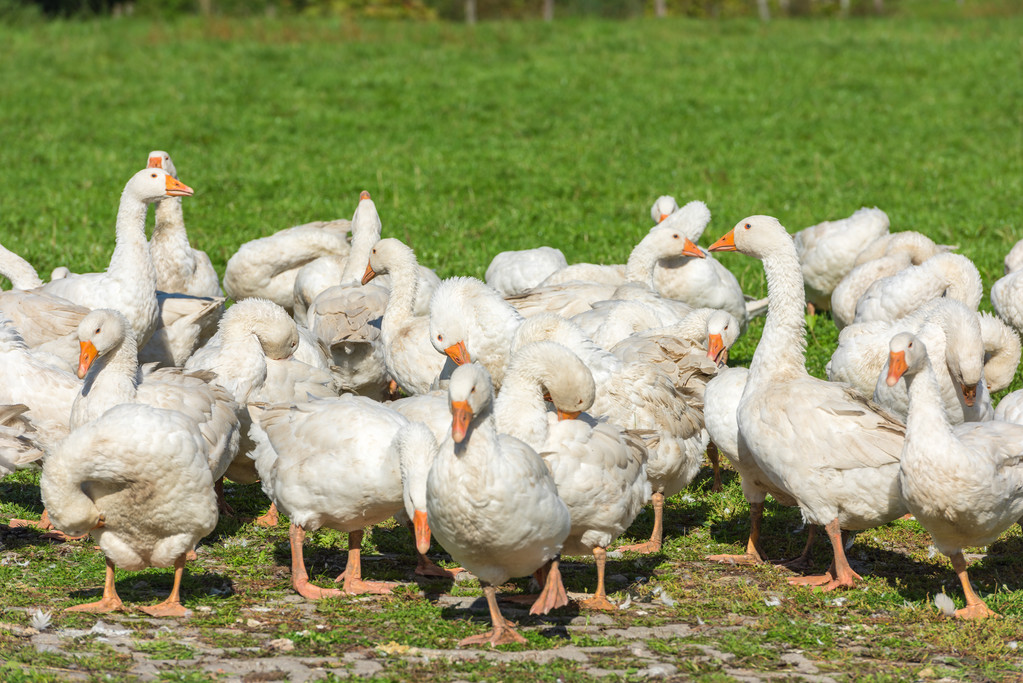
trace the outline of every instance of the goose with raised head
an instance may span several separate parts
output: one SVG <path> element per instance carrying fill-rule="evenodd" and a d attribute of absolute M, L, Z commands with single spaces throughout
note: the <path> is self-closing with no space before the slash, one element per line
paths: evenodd
<path fill-rule="evenodd" d="M 985 378 L 985 352 L 979 315 L 955 299 L 939 298 L 925 304 L 907 316 L 893 322 L 881 321 L 854 324 L 844 328 L 839 337 L 839 343 L 826 368 L 830 380 L 848 383 L 864 397 L 871 397 L 903 420 L 908 412 L 908 396 L 904 382 L 889 387 L 884 380 L 887 375 L 888 343 L 894 334 L 905 331 L 913 332 L 926 340 L 932 356 L 932 362 L 938 373 L 946 413 L 953 424 L 990 419 L 992 412 L 990 395 Z"/>
<path fill-rule="evenodd" d="M 901 333 L 891 338 L 887 381 L 891 386 L 902 379 L 908 384 L 910 405 L 899 477 L 902 494 L 910 511 L 931 535 L 938 550 L 949 556 L 964 591 L 966 606 L 955 613 L 958 618 L 972 619 L 996 616 L 971 588 L 963 547 L 985 546 L 993 542 L 1007 529 L 1023 517 L 1023 426 L 997 421 L 951 426 L 944 415 L 936 379 L 925 344 L 910 333 Z"/>
<path fill-rule="evenodd" d="M 106 557 L 106 578 L 101 600 L 69 607 L 68 611 L 105 612 L 125 609 L 115 590 L 115 566 L 134 571 L 149 567 L 175 567 L 174 580 L 169 597 L 159 604 L 139 608 L 152 616 L 184 616 L 188 613 L 180 599 L 180 586 L 187 553 L 205 536 L 214 530 L 218 518 L 216 497 L 202 437 L 196 424 L 182 413 L 133 403 L 115 406 L 95 420 L 76 429 L 58 444 L 44 461 L 40 487 L 43 501 L 55 526 L 72 537 L 90 533 Z"/>
<path fill-rule="evenodd" d="M 268 299 L 290 311 L 294 306 L 295 281 L 301 268 L 318 258 L 328 256 L 344 257 L 351 251 L 347 237 L 352 223 L 345 218 L 331 221 L 318 221 L 295 226 L 243 244 L 227 261 L 223 282 L 224 291 L 236 302 L 250 297 Z"/>
<path fill-rule="evenodd" d="M 976 267 L 967 257 L 951 252 L 936 255 L 919 265 L 906 268 L 893 275 L 875 281 L 858 300 L 853 322 L 867 322 L 875 320 L 893 321 L 910 314 L 913 310 L 933 299 L 944 297 L 958 300 L 976 312 L 983 293 L 983 288 L 979 272 Z"/>
<path fill-rule="evenodd" d="M 596 421 L 584 412 L 591 406 L 595 395 L 595 386 L 591 373 L 578 357 L 562 345 L 552 342 L 535 342 L 522 347 L 515 352 L 508 367 L 504 387 L 495 401 L 494 410 L 498 432 L 519 438 L 539 453 L 553 476 L 559 495 L 571 514 L 571 528 L 562 550 L 563 555 L 592 554 L 596 562 L 597 586 L 593 596 L 580 604 L 583 608 L 613 610 L 618 608 L 607 599 L 604 580 L 607 548 L 629 527 L 650 497 L 651 489 L 645 470 L 647 451 L 641 439 L 610 423 Z M 556 410 L 557 420 L 546 410 L 545 391 Z"/>
<path fill-rule="evenodd" d="M 665 220 L 675 212 L 680 209 L 675 198 L 668 195 L 662 195 L 656 199 L 651 207 L 650 215 L 655 224 L 659 224 Z"/>
<path fill-rule="evenodd" d="M 484 365 L 490 374 L 495 392 L 500 391 L 506 366 L 509 361 L 512 339 L 523 318 L 498 292 L 481 281 L 470 277 L 455 277 L 443 281 L 431 305 L 429 320 L 429 339 L 434 349 L 457 365 L 476 361 Z"/>
<path fill-rule="evenodd" d="M 833 290 L 854 266 L 857 255 L 864 247 L 888 232 L 890 221 L 885 212 L 877 208 L 862 207 L 847 218 L 831 221 L 825 221 L 797 232 L 793 237 L 804 283 L 806 300 L 815 310 L 828 310 Z"/>
<path fill-rule="evenodd" d="M 555 285 L 548 284 L 550 278 L 540 286 L 520 295 L 506 298 L 525 318 L 540 313 L 555 313 L 564 317 L 569 317 L 590 309 L 592 303 L 613 298 L 615 290 L 622 283 L 602 284 L 593 282 L 573 281 Z M 633 248 L 625 267 L 624 283 L 634 283 L 650 290 L 654 267 L 660 259 L 683 254 L 699 254 L 702 259 L 702 252 L 679 231 L 656 226 Z"/>
<path fill-rule="evenodd" d="M 427 393 L 445 365 L 445 356 L 437 353 L 430 342 L 429 321 L 428 316 L 416 316 L 414 310 L 419 287 L 418 266 L 414 252 L 399 240 L 392 238 L 385 238 L 376 243 L 372 249 L 362 280 L 363 286 L 382 272 L 390 275 L 391 289 L 380 327 L 386 367 L 389 375 L 407 394 Z"/>
<path fill-rule="evenodd" d="M 90 309 L 109 308 L 118 310 L 128 319 L 140 344 L 144 345 L 155 331 L 159 318 L 156 289 L 156 276 L 145 235 L 145 220 L 149 204 L 171 197 L 191 196 L 194 191 L 160 168 L 147 168 L 137 173 L 127 182 L 121 196 L 116 225 L 116 244 L 107 270 L 102 273 L 75 274 L 62 279 L 52 281 L 36 291 L 60 297 Z"/>
<path fill-rule="evenodd" d="M 409 422 L 395 411 L 367 397 L 346 395 L 328 399 L 251 408 L 268 446 L 256 448 L 254 456 L 262 487 L 278 509 L 289 517 L 292 560 L 292 586 L 301 596 L 311 599 L 348 594 L 389 593 L 394 584 L 364 581 L 361 575 L 361 543 L 365 528 L 383 521 L 403 509 L 404 504 L 399 455 L 392 442 L 400 429 Z M 310 583 L 303 559 L 303 544 L 306 534 L 323 526 L 348 533 L 349 553 L 341 589 L 324 589 Z M 339 430 L 336 425 L 358 425 L 357 429 Z"/>
<path fill-rule="evenodd" d="M 222 297 L 219 279 L 208 255 L 203 251 L 196 249 L 190 244 L 185 227 L 180 197 L 171 196 L 155 203 L 155 226 L 149 243 L 149 247 L 156 275 L 156 288 L 162 292 L 184 294 L 199 297 Z M 176 168 L 169 154 L 161 149 L 149 152 L 148 168 L 162 168 L 174 178 L 178 178 Z"/>
<path fill-rule="evenodd" d="M 831 299 L 832 316 L 839 330 L 854 321 L 857 301 L 875 281 L 895 274 L 911 265 L 919 265 L 933 256 L 948 251 L 948 247 L 939 246 L 921 232 L 905 231 L 883 236 L 867 246 L 859 255 L 855 266 L 839 283 L 832 292 Z"/>
<path fill-rule="evenodd" d="M 740 438 L 770 481 L 786 496 L 796 499 L 805 521 L 825 526 L 835 556 L 832 566 L 825 575 L 792 579 L 792 583 L 822 586 L 825 590 L 854 585 L 857 577 L 846 557 L 840 531 L 870 528 L 902 516 L 907 511 L 898 488 L 899 455 L 904 441 L 904 425 L 842 384 L 827 382 L 810 376 L 805 367 L 805 324 L 802 273 L 794 242 L 777 219 L 767 216 L 750 216 L 709 247 L 713 251 L 736 251 L 762 260 L 768 284 L 769 309 L 763 334 L 754 355 L 737 413 Z"/>
<path fill-rule="evenodd" d="M 480 579 L 489 607 L 493 630 L 461 640 L 460 645 L 488 643 L 492 645 L 526 642 L 502 616 L 496 598 L 496 589 L 511 577 L 526 576 L 549 566 L 543 591 L 530 611 L 539 615 L 568 603 L 558 568 L 559 553 L 572 525 L 570 515 L 542 458 L 521 440 L 498 433 L 494 419 L 492 383 L 484 367 L 475 363 L 456 367 L 448 386 L 448 400 L 452 416 L 451 433 L 440 446 L 427 480 L 427 516 L 432 532 L 453 559 Z"/>
<path fill-rule="evenodd" d="M 537 286 L 552 274 L 568 266 L 564 254 L 558 249 L 546 245 L 531 249 L 501 252 L 494 256 L 485 273 L 485 282 L 496 290 L 503 296 L 511 296 L 523 293 Z"/>
<path fill-rule="evenodd" d="M 646 553 L 660 551 L 663 539 L 663 508 L 664 500 L 685 488 L 695 477 L 699 470 L 707 443 L 700 411 L 673 383 L 671 378 L 649 363 L 625 362 L 592 342 L 570 321 L 552 314 L 542 314 L 525 319 L 516 332 L 512 351 L 534 341 L 555 341 L 567 347 L 588 366 L 596 383 L 596 397 L 590 412 L 598 418 L 604 418 L 642 437 L 648 450 L 647 475 L 653 490 L 654 525 L 649 541 L 621 548 Z"/>

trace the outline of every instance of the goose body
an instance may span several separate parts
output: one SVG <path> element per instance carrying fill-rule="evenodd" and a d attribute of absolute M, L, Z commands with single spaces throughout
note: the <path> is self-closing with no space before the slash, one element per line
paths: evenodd
<path fill-rule="evenodd" d="M 854 322 L 867 322 L 875 320 L 891 321 L 905 316 L 921 305 L 936 298 L 945 297 L 956 299 L 976 311 L 981 299 L 983 290 L 980 275 L 975 265 L 964 256 L 952 253 L 939 254 L 916 266 L 910 266 L 888 277 L 875 281 L 857 301 Z"/>
<path fill-rule="evenodd" d="M 523 293 L 537 286 L 553 273 L 568 266 L 564 254 L 558 249 L 546 246 L 542 246 L 537 248 L 517 251 L 507 251 L 499 253 L 493 258 L 485 273 L 485 282 L 504 296 L 509 296 Z"/>
<path fill-rule="evenodd" d="M 1023 276 L 1019 275 L 1023 272 L 1023 240 L 1019 240 L 1013 247 L 1004 259 L 1005 275 L 992 285 L 990 293 L 990 299 L 992 306 L 999 317 L 1014 328 L 1018 333 L 1023 334 Z"/>
<path fill-rule="evenodd" d="M 736 250 L 762 260 L 767 278 L 770 302 L 766 325 L 752 362 L 737 414 L 740 438 L 767 477 L 784 494 L 796 500 L 806 521 L 825 525 L 835 556 L 835 570 L 820 577 L 807 577 L 803 582 L 823 585 L 827 589 L 854 584 L 856 576 L 848 565 L 841 539 L 840 529 L 861 529 L 879 525 L 905 514 L 906 509 L 898 488 L 899 457 L 904 439 L 904 426 L 844 385 L 815 379 L 806 372 L 805 355 L 802 272 L 794 243 L 782 225 L 772 217 L 751 215 L 713 245 L 710 250 Z"/>
<path fill-rule="evenodd" d="M 893 384 L 902 377 L 909 386 L 910 406 L 906 437 L 900 464 L 900 486 L 908 508 L 931 535 L 938 550 L 950 557 L 962 583 L 967 605 L 955 614 L 962 618 L 980 618 L 993 614 L 969 586 L 963 547 L 988 545 L 1023 516 L 1023 426 L 1002 422 L 969 423 L 953 427 L 944 416 L 935 379 L 924 343 L 910 333 L 901 333 L 891 339 L 888 382 Z"/>

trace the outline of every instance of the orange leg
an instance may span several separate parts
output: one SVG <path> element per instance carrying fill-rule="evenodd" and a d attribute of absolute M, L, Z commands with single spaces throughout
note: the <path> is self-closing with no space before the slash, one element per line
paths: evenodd
<path fill-rule="evenodd" d="M 967 563 L 962 553 L 958 552 L 950 558 L 962 585 L 967 606 L 956 611 L 955 616 L 961 619 L 981 619 L 990 617 L 1001 618 L 1000 615 L 990 609 L 973 590 L 967 574 Z"/>
<path fill-rule="evenodd" d="M 654 513 L 654 524 L 650 540 L 644 543 L 625 546 L 620 546 L 617 550 L 624 551 L 630 551 L 645 554 L 656 553 L 661 550 L 663 538 L 663 515 L 664 497 L 663 493 L 655 492 L 652 496 L 652 501 Z"/>
<path fill-rule="evenodd" d="M 180 600 L 180 586 L 186 561 L 186 556 L 182 555 L 174 563 L 175 571 L 172 588 L 171 592 L 165 601 L 154 606 L 141 606 L 140 609 L 150 615 L 156 617 L 165 617 L 172 616 L 176 617 L 185 616 L 188 612 L 182 604 Z"/>
<path fill-rule="evenodd" d="M 841 587 L 854 587 L 857 579 L 862 578 L 852 570 L 845 554 L 841 531 L 837 517 L 825 526 L 825 530 L 832 545 L 834 558 L 827 574 L 816 576 L 797 577 L 788 580 L 791 585 L 805 585 L 818 586 L 824 591 L 829 591 Z"/>
<path fill-rule="evenodd" d="M 350 595 L 356 595 L 369 593 L 374 594 L 388 594 L 397 584 L 393 583 L 364 581 L 361 577 L 361 544 L 364 533 L 361 529 L 348 533 L 348 541 L 349 551 L 345 570 L 337 579 L 343 581 L 343 593 Z"/>
<path fill-rule="evenodd" d="M 113 563 L 108 557 L 106 560 L 106 574 L 102 598 L 97 602 L 76 605 L 68 608 L 64 611 L 76 611 L 98 613 L 102 613 L 123 610 L 124 606 L 115 589 L 115 568 Z"/>
<path fill-rule="evenodd" d="M 605 574 L 606 552 L 604 548 L 597 547 L 592 551 L 595 558 L 597 571 L 597 588 L 594 596 L 581 602 L 580 606 L 586 609 L 611 610 L 617 610 L 617 606 L 610 602 L 607 598 L 605 590 Z"/>
<path fill-rule="evenodd" d="M 497 645 L 506 644 L 527 644 L 526 639 L 516 632 L 504 618 L 499 609 L 496 597 L 496 587 L 484 583 L 483 589 L 488 603 L 492 624 L 492 629 L 486 633 L 466 638 L 459 642 L 459 646 L 483 644 Z"/>
<path fill-rule="evenodd" d="M 415 575 L 436 577 L 452 579 L 459 573 L 466 570 L 460 567 L 450 569 L 439 566 L 422 553 L 417 553 L 418 557 L 417 564 L 415 571 Z"/>
<path fill-rule="evenodd" d="M 218 510 L 221 515 L 226 515 L 233 516 L 235 513 L 233 509 L 226 500 L 224 493 L 224 488 L 223 477 L 220 477 L 215 484 L 215 491 L 217 496 Z M 274 524 L 276 526 L 276 520 Z"/>
<path fill-rule="evenodd" d="M 746 553 L 741 555 L 724 554 L 720 555 L 712 555 L 704 558 L 709 561 L 732 564 L 751 565 L 758 564 L 766 561 L 766 556 L 760 545 L 760 532 L 764 506 L 764 502 L 750 504 L 750 521 L 751 527 L 748 539 Z"/>
<path fill-rule="evenodd" d="M 811 551 L 817 534 L 818 526 L 812 523 L 808 528 L 808 535 L 806 543 L 801 554 L 794 559 L 778 562 L 776 566 L 792 569 L 806 569 L 811 567 Z"/>
<path fill-rule="evenodd" d="M 549 562 L 542 591 L 530 610 L 530 614 L 547 614 L 550 610 L 568 605 L 568 597 L 561 578 L 559 567 L 559 558 Z"/>
<path fill-rule="evenodd" d="M 314 600 L 326 597 L 336 597 L 342 594 L 340 590 L 320 588 L 310 583 L 308 579 L 308 574 L 304 564 L 303 546 L 306 530 L 292 523 L 289 528 L 289 534 L 292 558 L 292 586 L 299 594 L 308 599 Z"/>
<path fill-rule="evenodd" d="M 279 519 L 279 514 L 275 504 L 273 502 L 267 512 L 263 515 L 255 519 L 254 523 L 258 526 L 271 528 L 277 526 Z"/>

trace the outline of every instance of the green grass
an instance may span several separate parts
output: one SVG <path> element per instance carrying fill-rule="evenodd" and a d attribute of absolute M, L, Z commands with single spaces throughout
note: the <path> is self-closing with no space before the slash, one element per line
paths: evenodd
<path fill-rule="evenodd" d="M 88 271 L 107 264 L 119 191 L 152 148 L 168 149 L 196 196 L 185 201 L 192 243 L 208 251 L 219 271 L 240 243 L 297 223 L 351 215 L 363 188 L 374 194 L 387 234 L 405 239 L 443 276 L 482 273 L 494 252 L 544 244 L 559 246 L 570 260 L 621 261 L 649 227 L 648 208 L 658 194 L 706 200 L 715 216 L 702 242 L 707 245 L 748 214 L 776 214 L 791 231 L 874 204 L 889 212 L 893 229 L 917 229 L 973 258 L 990 288 L 1017 233 L 1023 184 L 1023 87 L 1019 78 L 1021 15 L 967 3 L 964 17 L 950 4 L 934 16 L 843 21 L 699 22 L 685 20 L 457 25 L 298 20 L 58 23 L 0 30 L 0 181 L 0 240 L 45 272 L 62 263 Z M 516 615 L 535 650 L 611 645 L 589 661 L 632 679 L 641 667 L 623 640 L 600 629 L 686 623 L 693 635 L 650 640 L 647 647 L 694 681 L 728 680 L 721 661 L 695 646 L 711 647 L 747 670 L 778 672 L 782 655 L 798 650 L 828 676 L 866 680 L 1019 680 L 1023 665 L 1017 648 L 1023 605 L 1020 530 L 1011 529 L 970 572 L 975 586 L 1006 619 L 979 624 L 957 624 L 937 616 L 931 598 L 943 590 L 962 606 L 960 590 L 946 558 L 928 553 L 929 537 L 914 521 L 899 522 L 858 535 L 849 557 L 867 576 L 862 588 L 836 597 L 789 588 L 780 570 L 706 565 L 703 555 L 740 550 L 748 530 L 747 508 L 734 476 L 721 494 L 710 494 L 706 474 L 666 506 L 667 543 L 661 555 L 611 560 L 609 589 L 635 602 L 603 628 Z M 124 621 L 145 658 L 186 658 L 201 647 L 224 647 L 226 659 L 269 656 L 269 639 L 290 638 L 299 656 L 336 658 L 355 651 L 387 665 L 375 679 L 578 680 L 587 676 L 578 662 L 423 661 L 386 655 L 376 648 L 393 641 L 416 648 L 444 648 L 485 628 L 485 614 L 442 606 L 437 595 L 479 596 L 479 584 L 423 583 L 386 598 L 328 600 L 310 609 L 289 601 L 287 528 L 264 530 L 225 517 L 188 570 L 183 589 L 194 640 L 167 639 L 135 621 Z M 103 560 L 89 543 L 50 544 L 33 531 L 0 531 L 0 602 L 6 623 L 28 624 L 23 608 L 59 609 L 95 598 L 103 579 Z M 0 630 L 4 680 L 59 680 L 68 670 L 117 677 L 130 663 L 93 638 L 81 639 L 74 654 L 33 660 L 34 648 Z M 411 582 L 411 537 L 392 523 L 367 536 L 366 578 Z M 313 581 L 327 586 L 344 566 L 345 537 L 332 531 L 309 537 L 306 558 Z M 39 516 L 38 475 L 24 471 L 0 481 L 0 517 Z M 793 556 L 803 547 L 798 511 L 768 506 L 765 545 L 774 556 Z M 171 587 L 169 570 L 117 574 L 124 601 L 152 605 Z M 838 336 L 826 315 L 813 320 L 807 364 L 819 376 Z M 727 253 L 720 257 L 753 296 L 766 293 L 759 262 Z M 590 561 L 571 561 L 564 571 L 570 591 L 592 591 L 596 573 Z M 241 514 L 257 514 L 265 506 L 257 487 L 235 486 L 227 493 Z M 732 352 L 733 362 L 748 364 L 763 324 L 757 320 Z M 54 628 L 91 628 L 96 617 L 54 612 Z M 184 665 L 160 670 L 167 680 L 208 680 Z M 652 520 L 641 514 L 625 541 L 645 538 Z M 828 550 L 821 541 L 814 550 L 817 567 L 827 566 Z M 657 586 L 677 601 L 669 608 L 653 596 Z"/>

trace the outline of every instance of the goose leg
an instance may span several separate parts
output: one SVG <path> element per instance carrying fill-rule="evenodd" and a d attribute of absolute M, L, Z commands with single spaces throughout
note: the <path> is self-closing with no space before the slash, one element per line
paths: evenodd
<path fill-rule="evenodd" d="M 788 580 L 791 585 L 805 585 L 818 586 L 824 591 L 829 591 L 841 587 L 854 587 L 857 579 L 862 578 L 853 571 L 848 562 L 845 552 L 838 520 L 837 518 L 826 524 L 825 529 L 833 548 L 833 562 L 827 574 L 816 576 L 796 577 Z"/>
<path fill-rule="evenodd" d="M 299 594 L 308 599 L 314 600 L 326 597 L 336 597 L 342 594 L 341 590 L 320 588 L 310 583 L 308 579 L 308 574 L 304 564 L 303 546 L 306 533 L 299 525 L 291 524 L 289 528 L 289 536 L 292 559 L 292 586 Z"/>
<path fill-rule="evenodd" d="M 364 533 L 361 529 L 348 533 L 348 556 L 346 568 L 343 574 L 343 594 L 354 595 L 370 593 L 375 594 L 388 594 L 398 584 L 392 583 L 363 581 L 361 577 L 361 544 Z"/>
<path fill-rule="evenodd" d="M 218 510 L 221 515 L 228 515 L 233 516 L 235 513 L 232 507 L 227 502 L 224 493 L 223 477 L 220 477 L 215 484 L 215 490 L 217 497 Z"/>
<path fill-rule="evenodd" d="M 733 555 L 727 554 L 706 556 L 706 560 L 714 562 L 747 565 L 758 564 L 766 561 L 766 555 L 761 548 L 759 539 L 764 506 L 763 502 L 754 503 L 750 502 L 750 532 L 747 544 L 746 553 L 742 555 Z"/>
<path fill-rule="evenodd" d="M 459 646 L 482 644 L 488 643 L 492 645 L 511 644 L 527 644 L 526 639 L 516 632 L 501 614 L 496 597 L 496 587 L 484 583 L 483 588 L 489 608 L 492 625 L 492 629 L 485 633 L 463 639 L 459 642 Z"/>
<path fill-rule="evenodd" d="M 706 451 L 707 457 L 711 465 L 713 473 L 713 484 L 711 488 L 711 492 L 721 492 L 723 489 L 721 474 L 720 457 L 717 447 L 713 442 L 709 442 Z"/>
<path fill-rule="evenodd" d="M 618 608 L 607 599 L 605 589 L 605 574 L 606 552 L 604 548 L 596 547 L 592 551 L 596 561 L 597 575 L 597 588 L 594 596 L 581 602 L 580 606 L 586 609 L 613 610 Z"/>
<path fill-rule="evenodd" d="M 77 605 L 68 608 L 64 611 L 76 611 L 98 613 L 102 613 L 114 611 L 123 610 L 124 606 L 115 589 L 115 568 L 113 563 L 108 557 L 106 560 L 106 571 L 105 580 L 102 598 L 96 602 Z"/>
<path fill-rule="evenodd" d="M 547 569 L 542 591 L 530 610 L 530 614 L 547 614 L 550 610 L 567 605 L 568 601 L 567 593 L 563 584 L 559 568 L 559 558 L 554 558 L 545 568 Z"/>
<path fill-rule="evenodd" d="M 422 576 L 430 576 L 444 578 L 453 578 L 459 573 L 466 570 L 460 567 L 448 569 L 440 566 L 433 562 L 427 555 L 417 552 L 418 558 L 415 574 Z"/>
<path fill-rule="evenodd" d="M 955 616 L 961 619 L 981 619 L 991 617 L 1000 618 L 1000 615 L 990 609 L 972 589 L 967 572 L 967 562 L 960 551 L 950 557 L 954 568 L 962 585 L 967 606 L 956 611 Z"/>
<path fill-rule="evenodd" d="M 818 529 L 818 525 L 810 525 L 808 529 L 808 535 L 806 543 L 802 552 L 799 556 L 790 560 L 783 561 L 776 563 L 778 566 L 790 569 L 806 569 L 811 567 L 811 555 L 812 547 L 816 537 Z"/>
<path fill-rule="evenodd" d="M 185 616 L 188 612 L 180 601 L 180 586 L 186 561 L 186 556 L 182 555 L 174 563 L 175 571 L 172 590 L 167 599 L 163 602 L 154 606 L 143 606 L 139 608 L 152 616 L 159 617 L 174 616 L 176 617 Z"/>
<path fill-rule="evenodd" d="M 275 504 L 271 502 L 271 506 L 265 514 L 257 518 L 253 521 L 257 526 L 266 527 L 274 527 L 278 524 L 279 518 L 279 514 Z"/>
<path fill-rule="evenodd" d="M 654 524 L 650 540 L 644 543 L 625 546 L 620 546 L 617 550 L 624 551 L 631 551 L 643 554 L 657 553 L 661 550 L 663 538 L 663 515 L 664 497 L 663 493 L 655 492 L 651 497 L 654 513 Z"/>

